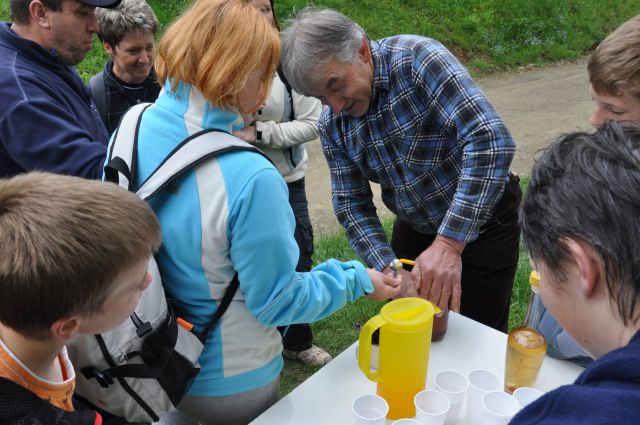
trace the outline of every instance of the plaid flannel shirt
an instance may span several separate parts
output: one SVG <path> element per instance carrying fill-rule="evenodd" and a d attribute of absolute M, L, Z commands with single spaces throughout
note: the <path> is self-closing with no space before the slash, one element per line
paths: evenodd
<path fill-rule="evenodd" d="M 515 143 L 504 123 L 465 69 L 449 51 L 437 41 L 419 36 L 400 35 L 370 42 L 373 61 L 373 89 L 369 111 L 363 117 L 354 117 L 325 108 L 319 122 L 323 150 L 331 171 L 333 206 L 338 220 L 346 230 L 349 242 L 359 256 L 371 267 L 381 270 L 395 257 L 377 216 L 369 181 L 380 184 L 384 204 L 399 217 L 411 223 L 416 230 L 429 234 L 437 234 L 467 242 L 477 239 L 482 224 L 489 218 L 503 191 L 515 149 Z"/>

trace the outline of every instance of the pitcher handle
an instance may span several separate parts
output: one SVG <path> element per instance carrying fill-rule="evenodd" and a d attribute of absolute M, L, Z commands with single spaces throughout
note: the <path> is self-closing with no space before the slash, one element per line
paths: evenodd
<path fill-rule="evenodd" d="M 379 370 L 375 372 L 371 372 L 371 339 L 374 332 L 386 323 L 386 322 L 381 315 L 377 315 L 368 320 L 362 328 L 359 337 L 359 342 L 358 363 L 360 368 L 371 381 L 380 382 L 380 375 Z"/>

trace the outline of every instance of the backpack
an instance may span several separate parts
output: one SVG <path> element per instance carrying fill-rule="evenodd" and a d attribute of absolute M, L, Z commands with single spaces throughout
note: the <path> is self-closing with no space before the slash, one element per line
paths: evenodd
<path fill-rule="evenodd" d="M 90 78 L 89 83 L 89 88 L 94 102 L 101 118 L 106 128 L 108 125 L 108 116 L 109 112 L 107 106 L 107 101 L 106 90 L 104 80 L 104 70 Z"/>
<path fill-rule="evenodd" d="M 199 370 L 198 360 L 208 333 L 227 309 L 239 285 L 236 272 L 208 327 L 199 335 L 190 332 L 188 323 L 177 318 L 170 303 L 166 300 L 159 271 L 153 257 L 148 264 L 153 281 L 143 293 L 135 311 L 126 322 L 110 332 L 97 335 L 79 335 L 67 345 L 70 358 L 76 369 L 76 393 L 92 404 L 109 413 L 123 417 L 130 422 L 152 422 L 178 404 L 188 390 Z M 153 172 L 135 193 L 143 199 L 148 201 L 172 183 L 185 172 L 207 159 L 231 150 L 250 150 L 264 155 L 256 148 L 227 133 L 214 130 L 204 130 L 183 140 Z M 135 181 L 138 131 L 142 114 L 151 104 L 147 103 L 134 106 L 124 115 L 112 141 L 105 168 L 105 179 L 130 190 Z"/>

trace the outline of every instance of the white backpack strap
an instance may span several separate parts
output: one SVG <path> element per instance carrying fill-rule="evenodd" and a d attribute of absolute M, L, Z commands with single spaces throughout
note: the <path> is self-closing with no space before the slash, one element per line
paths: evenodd
<path fill-rule="evenodd" d="M 226 152 L 237 150 L 244 150 L 253 151 L 266 157 L 260 150 L 236 137 L 222 131 L 207 129 L 194 134 L 185 139 L 172 151 L 143 183 L 137 192 L 138 196 L 145 200 L 150 199 L 189 169 L 210 158 Z"/>
<path fill-rule="evenodd" d="M 107 155 L 107 159 L 104 171 L 104 179 L 117 184 L 130 191 L 134 182 L 133 176 L 135 175 L 137 148 L 137 143 L 139 127 L 143 112 L 153 104 L 149 103 L 142 103 L 134 106 L 125 113 L 114 135 Z"/>

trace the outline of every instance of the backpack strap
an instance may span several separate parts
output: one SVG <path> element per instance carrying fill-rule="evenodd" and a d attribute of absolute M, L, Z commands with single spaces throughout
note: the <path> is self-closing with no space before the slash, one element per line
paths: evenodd
<path fill-rule="evenodd" d="M 136 193 L 144 200 L 149 200 L 190 169 L 211 158 L 227 152 L 240 150 L 256 152 L 268 159 L 259 149 L 226 132 L 212 129 L 205 129 L 190 136 L 183 140 L 158 166 L 141 185 Z"/>
<path fill-rule="evenodd" d="M 230 304 L 239 286 L 239 281 L 237 272 L 236 272 L 219 305 L 211 321 L 203 330 L 199 335 L 197 335 L 201 342 L 205 344 L 207 338 L 210 331 L 223 315 L 226 311 Z"/>
<path fill-rule="evenodd" d="M 89 85 L 92 97 L 96 106 L 100 116 L 106 128 L 108 128 L 108 116 L 109 112 L 107 106 L 106 94 L 106 90 L 104 82 L 104 69 L 97 74 L 90 78 Z"/>
<path fill-rule="evenodd" d="M 118 127 L 115 132 L 107 156 L 107 163 L 104 170 L 104 176 L 105 180 L 116 184 L 130 191 L 136 192 L 133 187 L 137 163 L 137 150 L 139 128 L 142 116 L 145 110 L 153 104 L 150 103 L 141 103 L 132 107 L 123 116 Z"/>
<path fill-rule="evenodd" d="M 280 64 L 279 63 L 277 70 L 278 75 L 280 79 L 283 83 L 284 84 L 289 96 L 290 100 L 290 106 L 289 121 L 291 121 L 295 120 L 295 115 L 293 101 L 292 88 L 285 76 Z"/>

